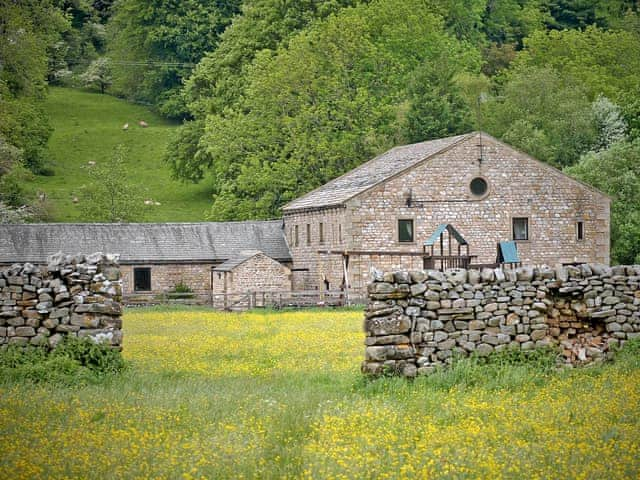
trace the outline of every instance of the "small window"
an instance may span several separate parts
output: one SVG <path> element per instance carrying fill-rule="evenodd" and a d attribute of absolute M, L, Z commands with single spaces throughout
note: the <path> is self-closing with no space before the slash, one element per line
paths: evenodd
<path fill-rule="evenodd" d="M 300 226 L 296 225 L 294 227 L 294 246 L 298 247 L 299 245 L 299 227 Z"/>
<path fill-rule="evenodd" d="M 398 236 L 399 242 L 414 242 L 414 235 L 413 220 L 409 219 L 402 219 L 398 221 Z"/>
<path fill-rule="evenodd" d="M 134 290 L 140 292 L 151 291 L 151 268 L 134 268 Z"/>
<path fill-rule="evenodd" d="M 480 177 L 476 177 L 471 181 L 470 185 L 470 189 L 472 194 L 477 197 L 482 197 L 487 193 L 488 189 L 488 184 L 486 180 Z"/>
<path fill-rule="evenodd" d="M 513 224 L 513 240 L 529 240 L 528 229 L 528 218 L 524 217 L 518 218 L 512 218 Z"/>
<path fill-rule="evenodd" d="M 319 223 L 319 242 L 320 244 L 324 244 L 324 225 L 321 221 L 321 223 Z"/>
<path fill-rule="evenodd" d="M 584 222 L 579 220 L 576 224 L 576 230 L 577 240 L 579 241 L 584 240 Z"/>
<path fill-rule="evenodd" d="M 310 224 L 306 224 L 306 243 L 307 245 L 311 245 L 311 226 Z"/>

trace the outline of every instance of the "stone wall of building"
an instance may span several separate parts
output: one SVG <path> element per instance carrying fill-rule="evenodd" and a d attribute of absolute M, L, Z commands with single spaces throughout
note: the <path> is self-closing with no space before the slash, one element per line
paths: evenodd
<path fill-rule="evenodd" d="M 491 138 L 483 137 L 482 159 L 480 163 L 480 138 L 476 136 L 443 152 L 348 200 L 345 207 L 286 212 L 284 217 L 286 237 L 294 260 L 294 289 L 322 289 L 325 278 L 332 289 L 343 284 L 344 268 L 341 255 L 319 255 L 318 250 L 409 252 L 421 252 L 425 240 L 443 223 L 451 223 L 470 244 L 469 254 L 476 256 L 473 263 L 484 264 L 496 262 L 497 242 L 513 239 L 512 218 L 528 218 L 529 239 L 516 241 L 522 263 L 533 265 L 565 263 L 609 263 L 609 219 L 610 199 L 594 189 L 569 178 L 557 170 Z M 406 255 L 379 255 L 374 253 L 349 255 L 349 285 L 353 291 L 365 291 L 371 268 L 388 271 L 405 268 L 422 269 L 422 257 Z M 414 220 L 414 242 L 400 242 L 398 236 L 398 219 Z M 479 176 L 489 184 L 487 194 L 477 197 L 470 191 L 470 182 Z M 319 244 L 319 223 L 330 226 L 335 233 Z M 583 239 L 577 236 L 578 222 L 582 224 Z M 307 241 L 307 223 L 311 226 L 310 242 Z M 410 190 L 413 202 L 407 206 L 407 194 Z"/>
<path fill-rule="evenodd" d="M 609 199 L 595 190 L 567 177 L 557 170 L 486 136 L 483 140 L 483 159 L 480 163 L 479 138 L 462 143 L 377 186 L 347 202 L 346 216 L 352 231 L 347 248 L 360 250 L 421 251 L 423 242 L 443 223 L 451 223 L 470 244 L 470 255 L 477 255 L 476 264 L 495 263 L 497 242 L 513 239 L 512 218 L 528 218 L 529 238 L 517 242 L 521 261 L 525 264 L 535 265 L 565 263 L 609 263 Z M 409 219 L 414 221 L 414 242 L 408 243 L 398 241 L 398 219 Z M 488 184 L 487 194 L 477 198 L 470 190 L 471 180 L 482 177 Z M 391 257 L 383 257 L 378 261 L 371 262 L 377 269 L 390 270 L 398 263 Z M 584 239 L 577 239 L 577 222 L 582 222 Z M 407 206 L 407 194 L 410 188 L 413 204 Z M 416 257 L 412 262 L 415 268 L 420 260 Z"/>
<path fill-rule="evenodd" d="M 326 208 L 328 209 L 297 212 L 285 214 L 285 236 L 290 249 L 293 260 L 292 273 L 293 290 L 304 290 L 325 289 L 325 278 L 329 283 L 329 289 L 339 289 L 343 282 L 343 269 L 342 256 L 335 254 L 319 254 L 319 250 L 344 250 L 347 244 L 347 238 L 349 234 L 348 225 L 346 221 L 344 208 Z M 322 240 L 320 236 L 320 223 L 323 231 Z"/>
<path fill-rule="evenodd" d="M 46 345 L 53 348 L 66 336 L 89 337 L 97 341 L 106 342 L 119 349 L 122 343 L 122 308 L 120 303 L 122 290 L 117 256 L 97 254 L 68 256 L 57 254 L 50 257 L 47 266 L 36 266 L 29 263 L 13 265 L 0 271 L 0 345 L 12 344 L 23 345 Z"/>
<path fill-rule="evenodd" d="M 211 273 L 212 263 L 183 263 L 179 264 L 151 264 L 121 265 L 123 285 L 123 295 L 128 296 L 138 294 L 149 294 L 147 293 L 159 294 L 169 292 L 173 290 L 177 284 L 182 284 L 186 285 L 198 296 L 205 298 L 210 295 L 211 287 Z M 136 292 L 134 288 L 134 268 L 150 268 L 151 272 L 151 291 Z"/>
<path fill-rule="evenodd" d="M 291 271 L 281 263 L 273 259 L 262 253 L 257 253 L 238 265 L 233 270 L 225 272 L 213 271 L 213 294 L 232 293 L 261 292 L 288 292 L 292 290 L 291 277 Z"/>
<path fill-rule="evenodd" d="M 362 369 L 364 373 L 375 375 L 390 371 L 407 376 L 431 373 L 435 368 L 451 363 L 455 355 L 466 356 L 472 354 L 482 356 L 508 349 L 529 350 L 542 347 L 558 346 L 563 360 L 569 366 L 604 360 L 609 355 L 611 347 L 623 344 L 626 340 L 640 337 L 640 266 L 610 266 L 585 264 L 575 267 L 539 268 L 525 267 L 514 270 L 491 269 L 475 270 L 454 269 L 443 272 L 432 270 L 400 271 L 392 273 L 375 272 L 374 279 L 368 286 L 369 302 L 365 312 L 366 356 Z"/>

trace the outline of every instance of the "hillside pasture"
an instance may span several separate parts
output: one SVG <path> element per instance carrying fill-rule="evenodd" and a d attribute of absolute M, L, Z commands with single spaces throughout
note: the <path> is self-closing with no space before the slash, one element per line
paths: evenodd
<path fill-rule="evenodd" d="M 110 157 L 117 145 L 124 145 L 128 151 L 126 162 L 129 181 L 145 199 L 153 201 L 154 205 L 146 207 L 144 221 L 170 222 L 175 221 L 204 221 L 211 207 L 210 185 L 207 180 L 198 185 L 182 183 L 171 178 L 169 166 L 162 160 L 167 143 L 177 126 L 152 113 L 148 108 L 106 95 L 67 88 L 51 87 L 45 106 L 54 130 L 48 144 L 48 164 L 55 175 L 37 177 L 29 188 L 45 193 L 51 206 L 52 220 L 56 222 L 90 222 L 92 218 L 83 218 L 78 203 L 74 203 L 74 197 L 79 197 L 81 186 L 86 185 L 89 179 L 86 168 L 90 162 L 100 162 Z M 143 128 L 138 124 L 143 120 L 149 127 Z"/>
<path fill-rule="evenodd" d="M 363 353 L 362 313 L 348 310 L 316 310 L 285 312 L 218 313 L 201 309 L 129 309 L 124 318 L 125 333 L 124 352 L 130 366 L 125 373 L 100 383 L 69 388 L 50 383 L 16 383 L 0 376 L 0 477 L 16 479 L 61 478 L 264 478 L 561 478 L 610 479 L 639 478 L 640 469 L 640 349 L 637 343 L 619 354 L 615 362 L 592 368 L 557 371 L 541 356 L 536 363 L 514 364 L 504 359 L 485 366 L 463 361 L 453 369 L 411 382 L 393 377 L 367 381 L 358 372 Z"/>

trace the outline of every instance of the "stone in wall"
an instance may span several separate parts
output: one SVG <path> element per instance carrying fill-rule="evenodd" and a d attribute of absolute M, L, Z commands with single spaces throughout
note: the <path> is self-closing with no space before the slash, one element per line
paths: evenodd
<path fill-rule="evenodd" d="M 484 356 L 507 349 L 530 350 L 543 347 L 559 348 L 561 363 L 570 366 L 602 361 L 610 356 L 613 347 L 621 346 L 627 340 L 640 337 L 640 266 L 623 266 L 609 267 L 592 263 L 568 267 L 524 267 L 513 270 L 490 269 L 476 270 L 452 269 L 446 271 L 376 272 L 368 288 L 369 302 L 365 312 L 365 359 L 362 365 L 362 373 L 376 375 L 391 371 L 409 377 L 433 372 L 437 368 L 450 364 L 456 356 Z"/>
<path fill-rule="evenodd" d="M 107 343 L 115 348 L 122 348 L 122 307 L 120 302 L 122 293 L 118 256 L 99 253 L 69 256 L 59 253 L 49 257 L 47 267 L 39 267 L 29 263 L 14 265 L 0 272 L 0 346 L 11 345 L 40 345 L 54 348 L 65 336 L 88 337 L 97 342 Z"/>

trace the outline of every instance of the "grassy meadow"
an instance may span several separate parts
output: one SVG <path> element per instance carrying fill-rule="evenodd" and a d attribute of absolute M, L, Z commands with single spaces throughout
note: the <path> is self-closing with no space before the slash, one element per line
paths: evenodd
<path fill-rule="evenodd" d="M 462 361 L 454 369 L 412 382 L 391 377 L 369 382 L 358 373 L 363 354 L 362 313 L 346 310 L 230 313 L 177 309 L 133 309 L 126 312 L 124 353 L 130 367 L 121 375 L 93 384 L 65 387 L 54 384 L 0 380 L 0 478 L 23 479 L 54 478 L 167 478 L 171 479 L 216 478 L 492 478 L 551 478 L 612 479 L 637 478 L 640 474 L 640 344 L 633 344 L 605 366 L 557 372 L 544 361 L 515 365 L 500 361 L 484 366 Z"/>
<path fill-rule="evenodd" d="M 54 176 L 38 176 L 30 187 L 45 194 L 51 206 L 52 220 L 58 222 L 91 221 L 82 217 L 77 203 L 73 203 L 73 198 L 78 195 L 80 186 L 86 184 L 88 177 L 84 168 L 90 161 L 99 162 L 111 156 L 116 146 L 122 144 L 128 148 L 127 169 L 130 182 L 142 192 L 145 198 L 161 204 L 146 208 L 145 221 L 202 221 L 210 210 L 211 202 L 210 189 L 206 180 L 198 185 L 187 184 L 171 179 L 169 167 L 162 160 L 166 145 L 177 126 L 154 114 L 146 107 L 132 104 L 111 96 L 67 88 L 51 87 L 45 106 L 54 130 L 48 144 L 49 165 L 54 172 Z M 137 125 L 143 119 L 150 127 L 142 128 Z M 122 130 L 126 123 L 130 124 L 128 130 Z"/>

